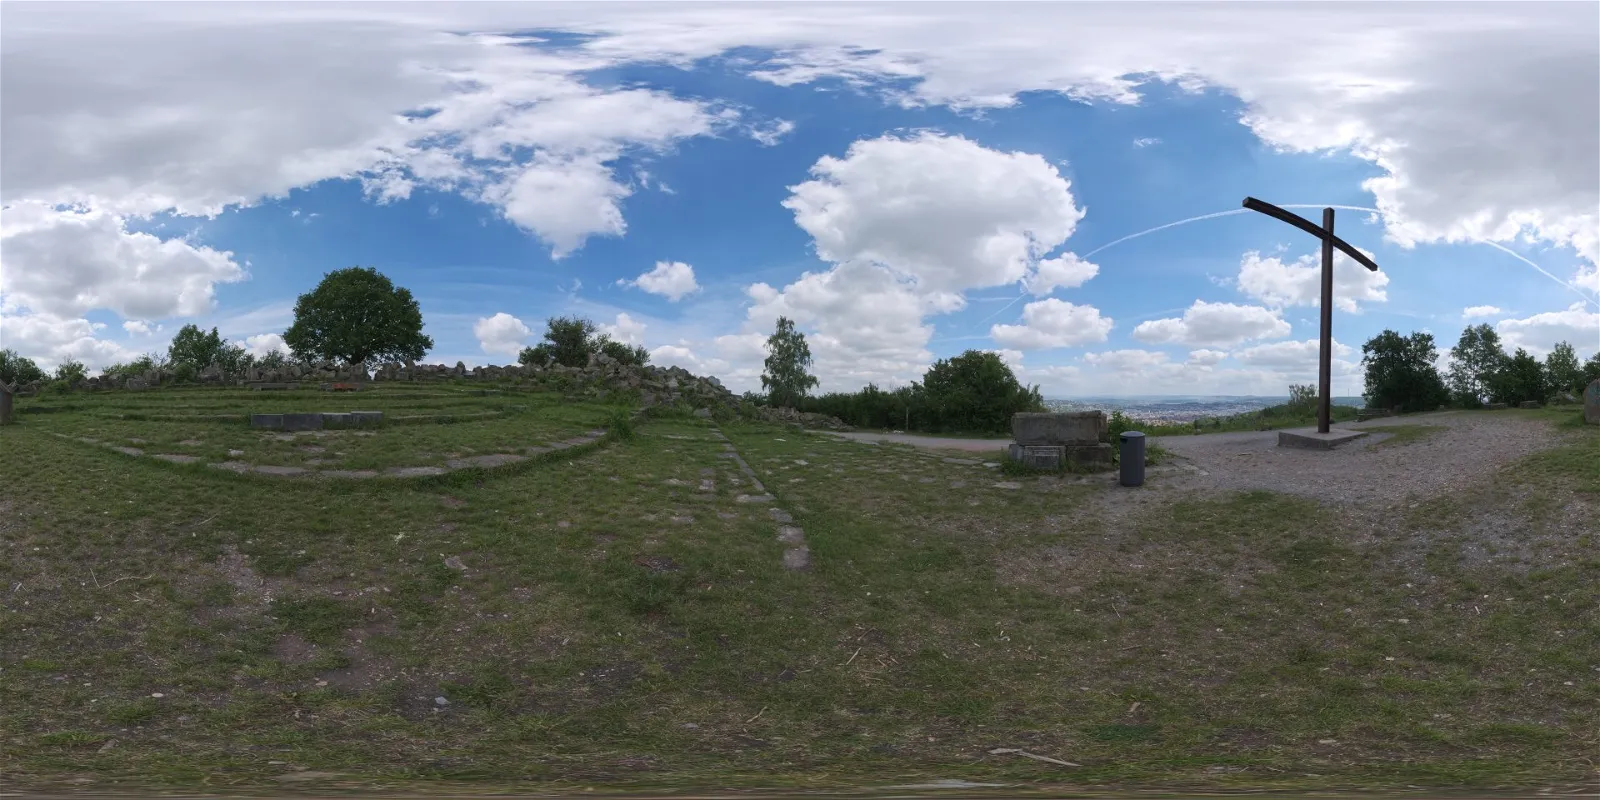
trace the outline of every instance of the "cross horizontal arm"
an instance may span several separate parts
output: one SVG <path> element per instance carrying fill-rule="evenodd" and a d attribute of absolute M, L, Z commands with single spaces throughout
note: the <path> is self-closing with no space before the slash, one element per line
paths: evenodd
<path fill-rule="evenodd" d="M 1294 226 L 1321 239 L 1329 239 L 1334 247 L 1371 271 L 1378 271 L 1378 267 L 1372 260 L 1348 243 L 1308 220 L 1284 209 L 1248 196 L 1243 203 L 1244 208 L 1262 213 Z"/>

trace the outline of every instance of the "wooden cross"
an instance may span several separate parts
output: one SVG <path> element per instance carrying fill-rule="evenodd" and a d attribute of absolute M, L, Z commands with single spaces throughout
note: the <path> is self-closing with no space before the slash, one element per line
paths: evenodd
<path fill-rule="evenodd" d="M 1248 196 L 1243 202 L 1244 208 L 1256 211 L 1292 225 L 1317 237 L 1321 242 L 1321 272 L 1318 433 L 1329 433 L 1331 418 L 1331 371 L 1332 349 L 1333 270 L 1334 249 L 1337 249 L 1375 273 L 1379 267 L 1364 254 L 1334 234 L 1334 208 L 1324 208 L 1321 227 L 1289 211 Z"/>

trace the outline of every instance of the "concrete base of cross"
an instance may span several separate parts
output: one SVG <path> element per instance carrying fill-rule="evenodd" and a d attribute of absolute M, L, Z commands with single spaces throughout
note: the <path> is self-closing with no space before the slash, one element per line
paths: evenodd
<path fill-rule="evenodd" d="M 1368 432 L 1332 429 L 1327 434 L 1319 433 L 1313 429 L 1305 430 L 1287 430 L 1278 432 L 1278 446 L 1300 449 L 1319 450 L 1331 450 L 1341 445 L 1366 436 Z"/>

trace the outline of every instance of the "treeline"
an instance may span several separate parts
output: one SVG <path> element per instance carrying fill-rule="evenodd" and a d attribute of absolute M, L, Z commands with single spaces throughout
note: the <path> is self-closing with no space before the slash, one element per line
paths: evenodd
<path fill-rule="evenodd" d="M 889 392 L 870 384 L 856 393 L 835 393 L 800 397 L 797 410 L 832 415 L 855 427 L 939 433 L 1008 433 L 1013 413 L 1045 410 L 1038 386 L 1023 386 L 997 354 L 970 349 L 958 356 L 936 362 L 924 375 L 922 380 Z"/>
<path fill-rule="evenodd" d="M 1466 327 L 1450 354 L 1450 365 L 1443 373 L 1437 368 L 1438 352 L 1433 335 L 1417 331 L 1405 336 L 1387 329 L 1362 345 L 1366 401 L 1370 407 L 1422 411 L 1448 405 L 1474 409 L 1488 403 L 1516 404 L 1528 401 L 1547 402 L 1565 395 L 1580 395 L 1586 385 L 1600 377 L 1600 351 L 1581 364 L 1572 345 L 1564 341 L 1557 344 L 1542 362 L 1521 347 L 1507 354 L 1496 331 L 1487 324 Z"/>

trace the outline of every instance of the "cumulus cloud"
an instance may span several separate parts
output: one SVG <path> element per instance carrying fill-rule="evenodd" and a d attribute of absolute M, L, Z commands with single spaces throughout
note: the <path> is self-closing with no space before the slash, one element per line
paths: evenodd
<path fill-rule="evenodd" d="M 107 309 L 134 320 L 199 315 L 212 310 L 216 284 L 243 280 L 247 275 L 231 254 L 175 238 L 163 239 L 149 233 L 129 231 L 121 218 L 105 212 L 53 208 L 40 203 L 23 202 L 0 209 L 0 263 L 5 275 L 3 290 L 7 304 L 61 317 L 74 317 L 95 309 Z"/>
<path fill-rule="evenodd" d="M 125 331 L 131 335 L 138 336 L 146 336 L 158 333 L 163 329 L 163 326 L 142 320 L 126 320 L 121 324 Z"/>
<path fill-rule="evenodd" d="M 759 126 L 752 126 L 749 132 L 751 137 L 764 146 L 774 146 L 795 129 L 795 123 L 789 120 L 779 119 L 769 125 Z"/>
<path fill-rule="evenodd" d="M 1249 365 L 1285 369 L 1315 369 L 1320 359 L 1320 340 L 1288 341 L 1258 345 L 1233 352 L 1233 358 L 1238 362 Z M 1352 348 L 1335 340 L 1332 344 L 1332 355 L 1336 357 L 1347 357 L 1353 352 Z"/>
<path fill-rule="evenodd" d="M 1101 316 L 1099 310 L 1091 306 L 1077 305 L 1054 298 L 1049 298 L 1025 305 L 1022 325 L 993 325 L 989 334 L 999 344 L 1023 350 L 1062 347 L 1105 341 L 1113 325 L 1113 319 Z"/>
<path fill-rule="evenodd" d="M 520 319 L 505 312 L 499 312 L 491 317 L 479 318 L 473 326 L 473 332 L 485 354 L 501 354 L 514 357 L 520 352 L 526 339 L 532 334 L 532 330 Z"/>
<path fill-rule="evenodd" d="M 1084 362 L 1093 366 L 1117 372 L 1139 372 L 1168 363 L 1170 357 L 1165 352 L 1134 349 L 1123 349 L 1096 353 L 1088 353 L 1083 356 Z"/>
<path fill-rule="evenodd" d="M 1591 294 L 1600 299 L 1600 267 L 1591 265 L 1586 267 L 1580 266 L 1575 272 L 1571 281 L 1572 285 Z"/>
<path fill-rule="evenodd" d="M 35 360 L 47 372 L 67 360 L 81 361 L 91 371 L 137 357 L 137 353 L 117 342 L 98 337 L 107 326 L 83 318 L 63 317 L 47 313 L 23 313 L 0 314 L 0 339 L 5 346 Z"/>
<path fill-rule="evenodd" d="M 1182 317 L 1153 320 L 1139 324 L 1131 334 L 1134 339 L 1149 344 L 1179 344 L 1194 347 L 1231 347 L 1250 340 L 1281 338 L 1290 334 L 1291 326 L 1281 318 L 1280 312 L 1262 307 L 1201 301 L 1197 300 Z"/>
<path fill-rule="evenodd" d="M 824 156 L 811 169 L 811 179 L 794 186 L 784 205 L 794 213 L 796 224 L 811 235 L 817 255 L 833 265 L 823 272 L 809 272 L 780 290 L 763 283 L 747 288 L 751 301 L 745 333 L 769 332 L 780 314 L 795 320 L 805 328 L 823 385 L 851 390 L 867 382 L 897 386 L 919 378 L 933 357 L 926 347 L 933 331 L 926 318 L 965 308 L 964 291 L 1015 283 L 1027 284 L 1040 293 L 1089 280 L 1096 268 L 1069 254 L 1045 257 L 1066 242 L 1084 213 L 1074 202 L 1069 185 L 1055 167 L 1038 155 L 989 149 L 964 138 L 924 132 L 903 137 L 889 136 L 853 142 L 844 157 Z"/>
<path fill-rule="evenodd" d="M 1521 319 L 1505 319 L 1495 325 L 1507 349 L 1522 347 L 1537 356 L 1544 357 L 1559 341 L 1566 341 L 1583 353 L 1593 353 L 1600 349 L 1600 312 L 1591 312 L 1583 302 L 1577 302 L 1562 311 L 1540 313 Z"/>
<path fill-rule="evenodd" d="M 289 354 L 289 349 L 281 335 L 276 333 L 263 333 L 247 336 L 244 340 L 244 346 L 247 352 L 259 358 L 264 357 L 274 352 Z"/>
<path fill-rule="evenodd" d="M 1464 308 L 1462 314 L 1463 319 L 1470 319 L 1497 316 L 1504 313 L 1500 308 L 1490 305 L 1478 305 Z"/>
<path fill-rule="evenodd" d="M 670 302 L 675 302 L 699 289 L 692 266 L 682 262 L 657 261 L 652 270 L 639 275 L 635 280 L 618 280 L 618 285 L 632 285 L 646 292 L 666 297 Z"/>
<path fill-rule="evenodd" d="M 1224 351 L 1204 349 L 1198 349 L 1190 352 L 1188 362 L 1197 366 L 1206 367 L 1215 366 L 1228 357 L 1228 353 Z"/>
<path fill-rule="evenodd" d="M 1143 148 L 1159 144 L 1163 141 L 1159 138 L 1153 137 L 1141 137 L 1133 140 L 1134 147 L 1139 148 Z"/>
<path fill-rule="evenodd" d="M 1320 306 L 1321 255 L 1305 255 L 1290 264 L 1276 258 L 1263 258 L 1257 251 L 1244 254 L 1237 282 L 1239 290 L 1248 296 L 1276 308 L 1291 306 Z M 1382 271 L 1370 271 L 1342 253 L 1336 252 L 1334 260 L 1334 305 L 1340 310 L 1353 313 L 1360 312 L 1360 302 L 1386 302 L 1389 277 Z M 1372 253 L 1363 250 L 1370 258 Z"/>
<path fill-rule="evenodd" d="M 598 325 L 600 332 L 609 335 L 613 339 L 629 345 L 638 345 L 643 343 L 643 335 L 647 326 L 642 322 L 636 320 L 626 313 L 618 313 L 614 323 Z"/>

